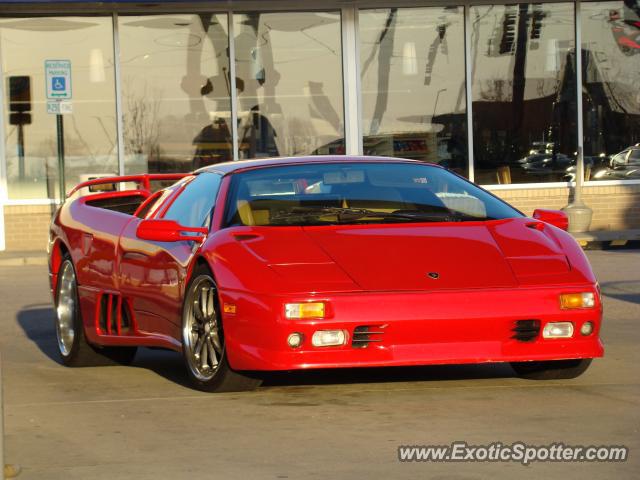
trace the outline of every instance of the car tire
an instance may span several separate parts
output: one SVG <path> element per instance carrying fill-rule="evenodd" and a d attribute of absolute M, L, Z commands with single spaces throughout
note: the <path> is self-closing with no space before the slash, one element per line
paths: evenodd
<path fill-rule="evenodd" d="M 65 253 L 58 271 L 58 279 L 55 294 L 55 308 L 56 312 L 54 325 L 60 359 L 63 364 L 70 367 L 78 367 L 108 365 L 127 365 L 132 362 L 138 347 L 100 347 L 89 344 L 86 340 L 79 302 L 77 287 L 77 279 L 74 265 L 69 255 Z"/>
<path fill-rule="evenodd" d="M 511 367 L 519 377 L 524 378 L 538 380 L 569 379 L 577 378 L 585 372 L 592 362 L 592 359 L 587 359 L 557 360 L 555 361 L 511 362 Z"/>
<path fill-rule="evenodd" d="M 186 289 L 183 307 L 182 322 L 182 346 L 184 362 L 191 382 L 196 389 L 209 392 L 229 392 L 248 391 L 256 388 L 262 383 L 261 379 L 233 370 L 228 363 L 224 338 L 224 332 L 219 307 L 219 301 L 216 283 L 209 269 L 203 266 L 199 266 L 195 269 Z"/>

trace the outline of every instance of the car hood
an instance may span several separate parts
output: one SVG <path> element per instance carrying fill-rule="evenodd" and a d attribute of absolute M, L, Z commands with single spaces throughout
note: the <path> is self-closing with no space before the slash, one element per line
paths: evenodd
<path fill-rule="evenodd" d="M 244 263 L 257 262 L 267 266 L 277 280 L 270 281 L 281 287 L 290 286 L 289 290 L 326 291 L 346 290 L 387 291 L 426 291 L 448 289 L 506 288 L 526 285 L 581 284 L 591 282 L 590 271 L 573 268 L 563 250 L 573 242 L 564 237 L 561 243 L 556 236 L 568 234 L 542 222 L 528 218 L 514 218 L 487 222 L 470 222 L 427 224 L 349 225 L 297 227 L 243 227 L 234 233 L 245 254 L 249 253 Z"/>

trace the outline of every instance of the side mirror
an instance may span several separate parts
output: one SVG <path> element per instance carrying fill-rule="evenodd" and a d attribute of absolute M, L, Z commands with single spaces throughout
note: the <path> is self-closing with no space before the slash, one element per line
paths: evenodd
<path fill-rule="evenodd" d="M 537 209 L 533 212 L 533 218 L 539 220 L 557 227 L 567 232 L 569 222 L 567 214 L 564 212 L 559 210 Z"/>
<path fill-rule="evenodd" d="M 208 228 L 198 227 L 188 227 L 182 226 L 173 220 L 153 219 L 148 219 L 140 222 L 137 229 L 136 234 L 138 238 L 145 240 L 165 242 L 190 241 L 202 242 L 208 232 Z"/>

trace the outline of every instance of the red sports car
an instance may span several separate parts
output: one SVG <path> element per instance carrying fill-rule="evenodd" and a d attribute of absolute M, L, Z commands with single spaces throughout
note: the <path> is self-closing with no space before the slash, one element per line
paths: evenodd
<path fill-rule="evenodd" d="M 566 230 L 567 219 L 564 213 L 538 209 L 532 219 L 467 180 L 443 168 L 411 160 L 368 157 L 313 157 L 243 161 L 209 166 L 187 175 L 142 175 L 93 180 L 76 186 L 55 216 L 50 231 L 50 279 L 57 313 L 56 330 L 62 363 L 74 367 L 104 361 L 131 362 L 139 345 L 182 351 L 189 376 L 197 388 L 212 391 L 250 390 L 260 383 L 259 371 L 321 368 L 510 362 L 517 374 L 532 378 L 573 378 L 604 352 L 599 336 L 602 314 L 599 288 L 585 255 Z M 172 186 L 153 192 L 152 183 L 176 181 Z"/>

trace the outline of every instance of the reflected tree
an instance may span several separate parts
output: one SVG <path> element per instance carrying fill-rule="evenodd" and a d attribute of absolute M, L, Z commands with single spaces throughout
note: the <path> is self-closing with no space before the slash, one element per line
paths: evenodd
<path fill-rule="evenodd" d="M 140 94 L 136 93 L 134 88 L 131 88 L 131 80 L 126 80 L 127 86 L 124 90 L 124 99 L 125 111 L 123 117 L 125 150 L 127 154 L 146 155 L 149 159 L 159 156 L 159 118 L 160 104 L 162 100 L 162 92 L 155 91 L 149 94 L 147 83 Z"/>

